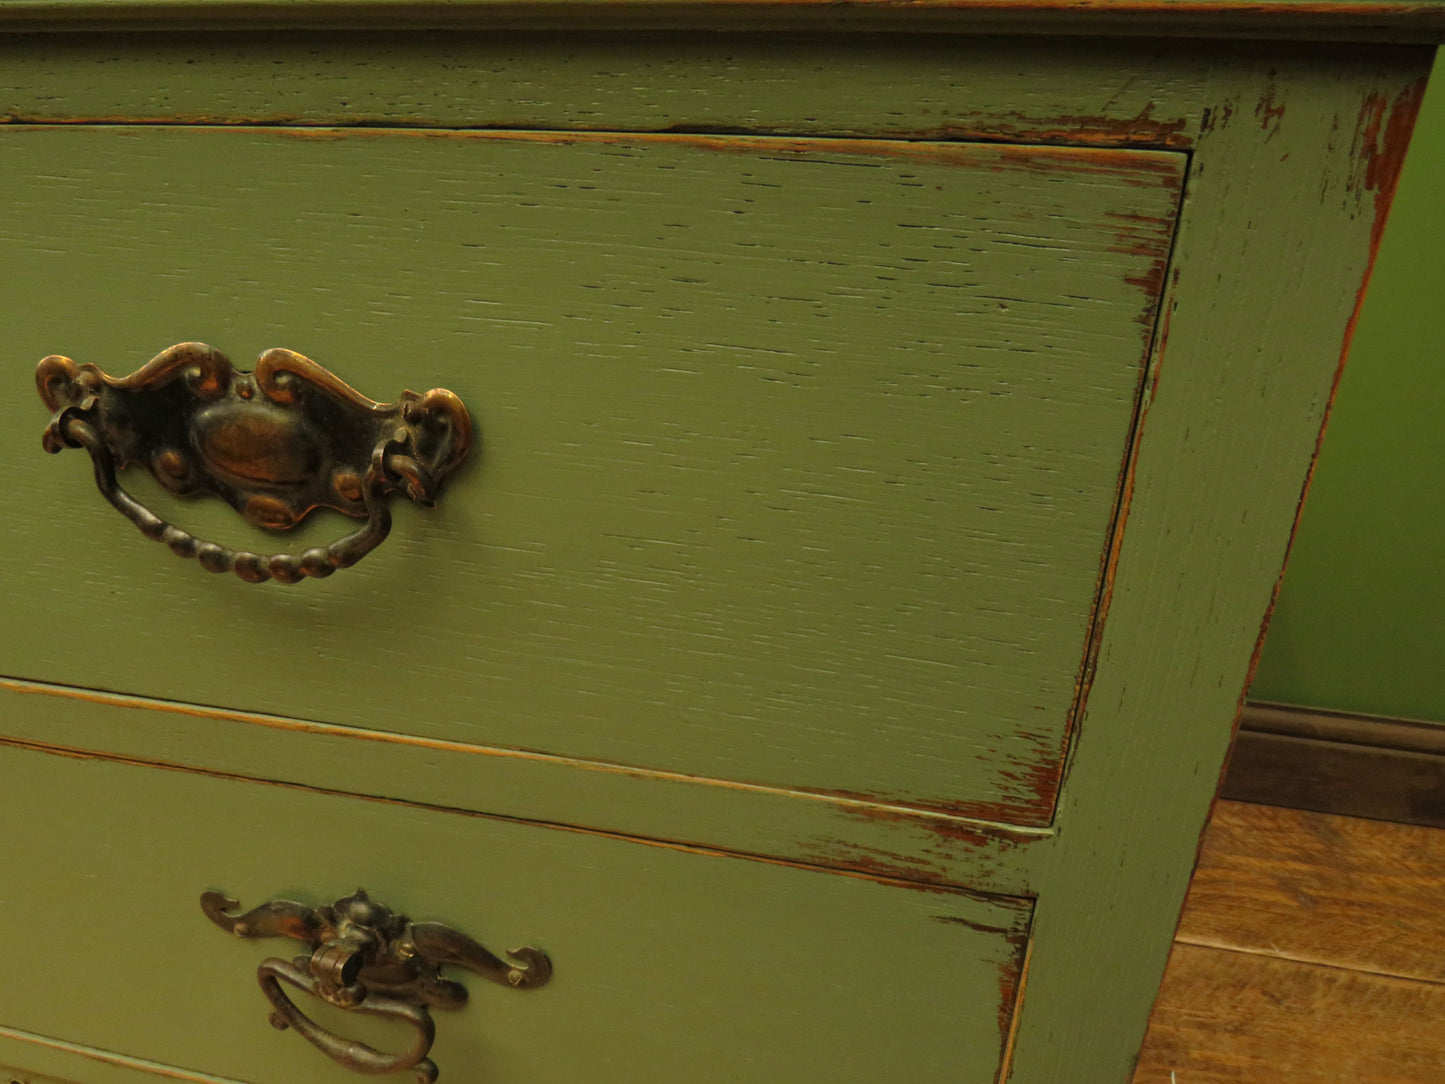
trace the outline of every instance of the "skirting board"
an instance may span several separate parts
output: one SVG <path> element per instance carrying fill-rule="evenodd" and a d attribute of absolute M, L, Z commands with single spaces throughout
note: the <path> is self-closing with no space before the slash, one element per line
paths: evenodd
<path fill-rule="evenodd" d="M 1445 828 L 1445 724 L 1356 715 L 1294 706 L 1250 702 L 1244 708 L 1230 763 L 1219 794 L 1221 798 Z"/>

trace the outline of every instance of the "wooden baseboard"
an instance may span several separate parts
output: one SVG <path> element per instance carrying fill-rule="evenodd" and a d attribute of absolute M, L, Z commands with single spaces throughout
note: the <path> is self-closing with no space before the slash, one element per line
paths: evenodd
<path fill-rule="evenodd" d="M 1250 703 L 1245 708 L 1220 796 L 1227 799 L 1445 828 L 1445 724 L 1365 716 L 1283 705 Z"/>

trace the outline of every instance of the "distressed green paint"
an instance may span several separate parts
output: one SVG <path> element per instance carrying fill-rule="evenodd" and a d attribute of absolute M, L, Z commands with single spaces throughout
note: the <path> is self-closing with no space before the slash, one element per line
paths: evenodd
<path fill-rule="evenodd" d="M 1445 179 L 1445 91 L 1434 83 L 1425 100 L 1330 423 L 1251 693 L 1253 698 L 1347 711 L 1445 722 L 1445 685 L 1439 680 L 1445 644 L 1441 631 L 1445 586 L 1440 567 L 1445 526 L 1445 429 L 1440 425 L 1439 406 L 1445 399 L 1445 367 L 1441 363 L 1445 326 L 1436 273 L 1445 244 L 1445 223 L 1438 197 Z"/>
<path fill-rule="evenodd" d="M 0 130 L 6 245 L 10 306 L 32 315 L 8 337 L 9 372 L 54 352 L 125 374 L 174 341 L 206 340 L 242 364 L 272 345 L 301 351 L 376 398 L 442 385 L 472 404 L 481 461 L 457 478 L 434 515 L 401 515 L 391 541 L 353 570 L 291 591 L 209 576 L 142 539 L 96 495 L 84 455 L 39 459 L 34 448 L 46 411 L 16 398 L 4 406 L 0 454 L 35 461 L 7 532 L 49 541 L 16 583 L 66 624 L 83 622 L 93 603 L 82 582 L 56 590 L 68 567 L 110 582 L 116 621 L 93 625 L 89 682 L 121 692 L 778 787 L 856 794 L 1027 824 L 1048 823 L 1143 364 L 1144 344 L 1186 160 L 1181 154 L 817 141 L 594 138 L 68 126 Z M 178 503 L 136 482 L 146 501 L 193 534 L 263 552 L 325 542 L 348 529 L 329 516 L 296 539 L 247 530 L 222 502 Z M 38 640 L 7 646 L 6 673 L 65 684 L 72 664 Z M 228 660 L 225 667 L 173 665 L 193 653 Z"/>
<path fill-rule="evenodd" d="M 1374 119 L 1384 133 L 1392 106 L 1405 134 L 1428 56 L 1416 54 L 1412 67 L 1392 77 L 1369 65 L 1299 64 L 1271 76 L 1262 91 L 1229 97 L 1202 132 L 1189 180 L 1151 397 L 1142 434 L 1132 502 L 1094 683 L 1058 814 L 1057 864 L 1042 876 L 1033 958 L 1056 977 L 1114 974 L 1125 959 L 1150 982 L 1084 1003 L 1058 983 L 1025 999 L 1016 1080 L 1126 1080 L 1168 950 L 1173 925 L 1142 930 L 1144 914 L 1176 914 L 1183 900 L 1199 835 L 1231 736 L 1227 721 L 1237 710 L 1302 489 L 1367 264 L 1369 244 L 1388 195 L 1372 184 L 1364 151 Z M 1290 154 L 1291 147 L 1328 148 L 1350 132 L 1360 157 Z M 1132 1039 L 1108 1050 L 1126 1026 Z M 1115 877 L 1113 863 L 1122 859 L 1130 872 Z"/>
<path fill-rule="evenodd" d="M 116 43 L 35 38 L 10 46 L 0 64 L 19 118 L 54 120 L 289 117 L 310 124 L 359 121 L 660 128 L 676 125 L 826 135 L 980 136 L 1022 142 L 1086 137 L 1193 150 L 1165 317 L 1168 343 L 1157 351 L 1103 639 L 1054 828 L 1024 830 L 811 795 L 466 746 L 403 744 L 395 734 L 319 729 L 239 712 L 210 717 L 111 697 L 92 702 L 12 680 L 0 695 L 0 723 L 9 737 L 325 787 L 617 832 L 703 842 L 713 848 L 1038 897 L 1012 1080 L 1029 1084 L 1123 1084 L 1148 1015 L 1258 629 L 1279 566 L 1367 252 L 1381 192 L 1367 183 L 1364 155 L 1369 117 L 1408 114 L 1408 89 L 1429 62 L 1423 50 L 1384 51 L 948 40 L 914 47 L 858 40 L 795 46 L 744 38 L 645 43 L 347 38 L 331 48 L 316 36 L 285 42 L 262 36 L 209 45 L 192 38 Z M 259 593 L 235 583 L 214 614 L 248 621 L 273 598 L 303 599 L 322 622 L 365 621 L 378 636 L 411 637 L 361 596 Z M 103 508 L 82 513 L 130 547 L 114 571 L 148 578 L 167 559 Z M 370 836 L 390 848 L 416 825 L 492 822 L 392 806 Z M 767 866 L 710 854 L 709 899 L 725 914 L 749 882 L 718 871 Z M 441 517 L 402 516 L 398 552 L 446 542 L 456 524 Z M 60 571 L 83 581 L 91 607 L 72 622 L 88 630 L 123 577 Z M 995 1029 L 1007 992 L 974 978 L 960 993 Z M 698 1041 L 712 1042 L 745 996 L 697 1008 Z M 904 1033 L 925 1047 L 960 1022 L 939 1016 L 909 1021 Z M 76 640 L 67 681 L 92 685 L 95 653 Z M 859 931 L 840 914 L 814 922 L 887 944 L 889 919 Z M 324 856 L 332 873 L 370 872 L 368 851 Z M 518 861 L 518 875 L 550 881 L 570 875 L 547 861 Z M 193 646 L 168 660 L 176 670 L 213 661 Z M 423 911 L 445 895 L 428 881 L 408 905 Z M 618 854 L 661 850 L 598 836 Z M 293 873 L 288 891 L 311 894 L 313 877 Z M 821 1009 L 809 1017 L 822 1031 L 842 1009 Z M 861 981 L 847 990 L 850 1005 L 872 997 Z M 638 1014 L 652 1008 L 635 970 Z M 243 784 L 198 781 L 199 794 Z M 911 1064 L 907 1055 L 881 1075 L 894 1079 Z M 279 56 L 264 80 L 244 77 Z M 201 574 L 176 563 L 175 581 Z M 660 901 L 692 899 L 680 888 Z"/>
<path fill-rule="evenodd" d="M 1445 31 L 1445 12 L 1435 0 L 1019 0 L 917 0 L 906 7 L 863 0 L 844 3 L 807 0 L 776 4 L 729 0 L 457 0 L 418 3 L 407 0 L 0 0 L 0 25 L 46 29 L 85 26 L 128 28 L 264 25 L 290 27 L 429 26 L 447 28 L 586 28 L 856 31 L 865 30 L 943 31 L 984 33 L 1065 34 L 1287 38 L 1345 41 L 1436 41 Z"/>
<path fill-rule="evenodd" d="M 348 726 L 324 726 L 247 713 L 217 712 L 169 702 L 88 694 L 31 683 L 0 681 L 0 711 L 10 738 L 166 764 L 386 796 L 429 806 L 571 824 L 623 835 L 687 843 L 810 864 L 877 872 L 926 883 L 961 885 L 996 893 L 1029 894 L 1039 847 L 1047 845 L 1054 831 L 982 822 L 776 788 L 745 787 L 723 781 L 491 748 L 438 743 Z"/>
<path fill-rule="evenodd" d="M 147 37 L 143 50 L 69 34 L 0 36 L 0 95 L 6 119 L 37 122 L 142 121 L 157 123 L 238 123 L 662 131 L 676 127 L 702 131 L 959 139 L 975 134 L 1038 141 L 1038 133 L 1078 129 L 1081 101 L 1111 139 L 1149 144 L 1173 134 L 1186 146 L 1203 102 L 1194 90 L 1217 62 L 1210 50 L 1182 48 L 1163 54 L 1081 42 L 1054 44 L 1057 63 L 1040 68 L 1035 43 L 1000 38 L 961 57 L 956 40 L 919 41 L 900 51 L 863 36 L 811 42 L 749 37 L 684 36 L 660 42 L 611 38 L 582 44 L 569 36 L 291 33 L 170 34 Z M 838 86 L 866 88 L 858 97 L 838 93 Z M 1132 77 L 1121 85 L 1117 74 L 1127 65 Z M 1018 104 L 1026 95 L 1030 107 L 1023 117 Z"/>
<path fill-rule="evenodd" d="M 597 836 L 95 760 L 78 760 L 13 749 L 0 750 L 0 816 L 27 829 L 0 838 L 7 929 L 63 929 L 63 937 L 7 937 L 7 964 L 26 979 L 0 988 L 0 1016 L 10 1028 L 44 1034 L 58 1030 L 74 1043 L 258 1084 L 348 1084 L 356 1075 L 328 1061 L 297 1037 L 272 1030 L 254 969 L 266 955 L 292 956 L 294 941 L 240 941 L 213 927 L 197 906 L 201 891 L 223 890 L 249 907 L 277 897 L 326 904 L 363 884 L 374 898 L 413 917 L 456 926 L 498 952 L 525 943 L 546 951 L 556 967 L 551 983 L 523 994 L 465 975 L 471 998 L 463 1011 L 437 1011 L 434 1057 L 446 1080 L 547 1083 L 636 1080 L 639 1073 L 722 1084 L 757 1076 L 799 1082 L 871 1084 L 907 1064 L 910 1080 L 978 1084 L 993 1081 L 1003 1041 L 997 1011 L 1000 988 L 1016 981 L 1031 909 L 1026 901 L 978 898 L 956 891 L 905 888 L 856 877 L 612 840 Z M 335 1016 L 326 1021 L 377 1046 L 398 1047 L 409 1032 Z M 80 818 L 54 795 L 93 794 L 104 803 L 105 817 Z M 117 846 L 111 826 L 124 825 L 135 846 Z M 54 967 L 57 949 L 73 964 Z"/>

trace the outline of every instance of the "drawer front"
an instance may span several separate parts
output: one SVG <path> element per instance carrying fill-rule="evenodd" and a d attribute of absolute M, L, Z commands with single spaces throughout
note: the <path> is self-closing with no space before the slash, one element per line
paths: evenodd
<path fill-rule="evenodd" d="M 1031 908 L 1027 901 L 985 897 L 308 791 L 6 747 L 0 750 L 0 814 L 26 829 L 0 838 L 0 865 L 7 873 L 0 914 L 10 980 L 0 985 L 0 1025 L 5 1036 L 50 1041 L 251 1084 L 340 1084 L 357 1079 L 293 1035 L 273 1031 L 255 973 L 261 959 L 303 951 L 296 941 L 234 939 L 208 922 L 197 902 L 203 890 L 223 890 L 249 907 L 277 897 L 326 904 L 364 885 L 374 898 L 421 921 L 443 921 L 499 952 L 526 943 L 547 952 L 556 968 L 551 982 L 534 991 L 507 990 L 455 967 L 444 971 L 470 987 L 470 1002 L 459 1011 L 436 1010 L 435 1060 L 445 1081 L 503 1084 L 774 1080 L 830 1082 L 890 1079 L 976 1084 L 994 1081 L 1014 1005 Z M 393 1049 L 405 1046 L 406 1029 L 376 1036 L 337 1011 L 326 1023 Z"/>
<path fill-rule="evenodd" d="M 774 786 L 856 796 L 1028 825 L 1048 823 L 1081 679 L 1186 159 L 1174 153 L 855 140 L 73 126 L 0 132 L 1 226 L 10 311 L 24 314 L 8 334 L 2 444 L 19 484 L 1 531 L 12 599 L 60 630 L 84 630 L 83 662 L 44 637 L 7 639 L 0 662 L 3 675 Z M 291 589 L 208 576 L 142 539 L 96 496 L 83 452 L 47 459 L 37 447 L 46 412 L 29 390 L 30 367 L 55 352 L 123 374 L 182 340 L 210 341 L 245 369 L 262 349 L 280 345 L 308 354 L 375 398 L 445 385 L 471 405 L 481 449 L 431 514 L 400 507 L 392 539 L 354 569 Z M 297 539 L 251 531 L 218 501 L 172 502 L 131 468 L 124 483 L 168 518 L 205 537 L 266 552 L 327 542 L 352 528 L 324 514 Z"/>

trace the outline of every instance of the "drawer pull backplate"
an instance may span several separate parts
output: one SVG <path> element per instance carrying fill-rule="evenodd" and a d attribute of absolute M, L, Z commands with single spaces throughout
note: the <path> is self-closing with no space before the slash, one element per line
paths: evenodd
<path fill-rule="evenodd" d="M 370 899 L 363 889 L 318 909 L 293 901 L 271 901 L 239 915 L 229 913 L 240 905 L 220 892 L 205 892 L 200 899 L 203 912 L 219 927 L 242 938 L 286 936 L 307 943 L 312 953 L 289 961 L 276 957 L 264 959 L 256 972 L 261 987 L 272 1006 L 271 1023 L 279 1029 L 292 1028 L 342 1066 L 369 1074 L 411 1069 L 421 1084 L 432 1084 L 439 1072 L 428 1056 L 435 1032 L 430 1008 L 461 1008 L 468 999 L 467 987 L 439 975 L 441 965 L 456 964 L 510 988 L 527 989 L 543 986 L 552 974 L 548 956 L 530 946 L 509 951 L 504 961 L 464 934 L 439 923 L 417 923 Z M 282 987 L 283 982 L 349 1012 L 401 1021 L 412 1026 L 417 1035 L 410 1049 L 394 1054 L 336 1035 L 313 1021 L 293 1003 Z"/>
<path fill-rule="evenodd" d="M 47 453 L 78 446 L 90 452 L 100 493 L 146 535 L 213 572 L 233 571 L 244 580 L 294 583 L 306 576 L 321 577 L 351 565 L 382 542 L 390 531 L 389 495 L 399 491 L 426 508 L 434 504 L 443 480 L 466 458 L 473 437 L 470 416 L 458 396 L 445 389 L 403 393 L 391 404 L 372 401 L 305 356 L 278 347 L 262 353 L 253 373 L 236 370 L 224 355 L 203 343 L 173 345 L 127 377 L 112 377 L 95 366 L 54 354 L 40 361 L 35 378 L 42 400 L 53 413 L 42 440 Z M 205 542 L 158 517 L 118 484 L 115 473 L 130 463 L 144 464 L 165 489 L 182 496 L 209 492 L 226 500 L 252 524 L 274 530 L 288 530 L 318 506 L 367 520 L 360 528 L 328 546 L 266 556 Z"/>

